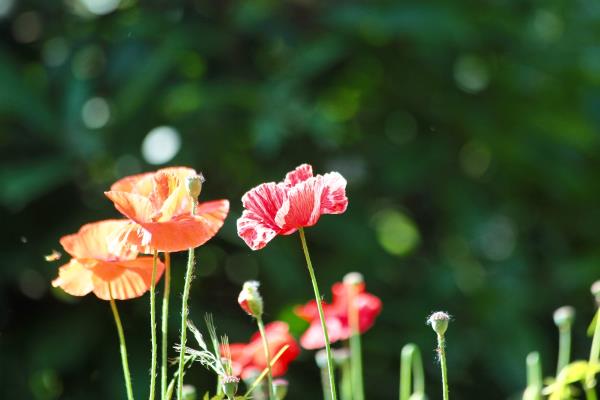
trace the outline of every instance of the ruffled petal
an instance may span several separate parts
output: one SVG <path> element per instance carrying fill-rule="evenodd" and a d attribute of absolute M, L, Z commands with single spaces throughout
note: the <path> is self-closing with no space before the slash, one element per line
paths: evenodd
<path fill-rule="evenodd" d="M 112 191 L 117 191 L 128 192 L 138 194 L 143 196 L 147 196 L 151 193 L 153 186 L 152 180 L 153 178 L 154 172 L 149 172 L 147 173 L 138 174 L 125 177 L 119 180 L 112 185 L 110 189 Z"/>
<path fill-rule="evenodd" d="M 382 309 L 382 301 L 378 297 L 373 295 L 369 293 L 361 293 L 356 297 L 355 302 L 359 315 L 359 331 L 363 333 L 370 329 L 374 324 L 377 317 L 380 313 Z"/>
<path fill-rule="evenodd" d="M 319 320 L 314 320 L 309 327 L 304 333 L 300 339 L 300 343 L 303 348 L 310 350 L 319 349 L 325 347 L 325 341 L 321 325 Z M 350 335 L 350 330 L 348 326 L 344 324 L 337 318 L 331 317 L 325 319 L 330 343 L 334 343 L 340 340 L 348 339 Z"/>
<path fill-rule="evenodd" d="M 153 257 L 141 257 L 133 260 L 118 262 L 106 262 L 97 264 L 93 269 L 94 294 L 98 297 L 105 300 L 109 300 L 111 293 L 114 299 L 123 300 L 139 297 L 149 290 L 152 280 Z M 155 283 L 159 281 L 164 271 L 165 265 L 159 260 L 157 260 L 156 275 Z"/>
<path fill-rule="evenodd" d="M 145 197 L 141 195 L 133 193 L 116 191 L 109 191 L 104 193 L 114 204 L 117 210 L 130 219 L 139 223 L 144 222 L 151 222 L 155 212 L 151 202 Z"/>
<path fill-rule="evenodd" d="M 284 182 L 287 187 L 291 187 L 296 185 L 299 183 L 307 180 L 313 176 L 312 166 L 308 164 L 303 164 L 299 166 L 294 170 L 286 174 Z"/>
<path fill-rule="evenodd" d="M 281 229 L 281 234 L 289 234 L 301 227 L 306 227 L 314 225 L 318 220 L 320 216 L 320 204 L 322 189 L 321 177 L 313 177 L 296 185 L 289 190 L 287 194 L 287 199 L 285 200 L 275 216 L 275 222 Z"/>
<path fill-rule="evenodd" d="M 336 172 L 333 172 L 323 175 L 322 180 L 323 185 L 320 202 L 320 214 L 338 214 L 342 213 L 347 209 L 348 203 L 348 199 L 345 192 L 347 181 L 342 175 Z"/>
<path fill-rule="evenodd" d="M 101 260 L 110 260 L 115 258 L 126 259 L 132 259 L 136 257 L 137 253 L 128 248 L 123 248 L 116 250 L 111 249 L 108 242 L 115 233 L 120 231 L 130 224 L 128 220 L 106 220 L 88 224 L 81 227 L 78 233 L 61 237 L 60 242 L 64 249 L 73 257 L 83 259 L 87 258 Z"/>
<path fill-rule="evenodd" d="M 75 296 L 83 296 L 89 293 L 94 289 L 93 280 L 93 272 L 87 267 L 95 261 L 88 261 L 85 265 L 73 258 L 69 263 L 60 267 L 58 277 L 51 282 L 54 287 L 60 287 L 69 294 Z"/>
<path fill-rule="evenodd" d="M 272 229 L 277 230 L 278 226 L 275 222 L 275 217 L 286 197 L 286 191 L 283 185 L 271 182 L 262 184 L 245 193 L 242 198 L 242 203 L 244 208 L 254 213 L 261 222 Z"/>
<path fill-rule="evenodd" d="M 177 216 L 165 222 L 159 222 L 141 223 L 136 235 L 131 230 L 128 239 L 130 244 L 137 247 L 142 253 L 150 253 L 154 250 L 162 252 L 177 252 L 200 246 L 212 238 L 222 226 L 229 210 L 229 202 L 225 200 L 219 200 L 199 204 L 195 215 L 190 214 Z"/>
<path fill-rule="evenodd" d="M 258 250 L 262 248 L 277 235 L 277 231 L 268 225 L 263 223 L 263 219 L 258 215 L 252 211 L 244 210 L 241 217 L 237 221 L 237 228 L 238 236 L 243 239 L 248 246 L 253 250 Z"/>

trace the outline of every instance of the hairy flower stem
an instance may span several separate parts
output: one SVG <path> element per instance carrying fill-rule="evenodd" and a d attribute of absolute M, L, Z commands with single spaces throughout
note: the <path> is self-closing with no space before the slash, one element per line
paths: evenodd
<path fill-rule="evenodd" d="M 588 365 L 591 366 L 599 362 L 600 354 L 600 307 L 597 311 L 595 328 L 592 343 Z M 597 397 L 595 391 L 596 382 L 595 377 L 593 373 L 588 373 L 585 384 L 586 395 L 589 400 L 596 400 Z"/>
<path fill-rule="evenodd" d="M 348 285 L 348 289 L 350 293 L 349 300 L 348 314 L 351 330 L 350 344 L 351 366 L 351 376 L 353 399 L 356 400 L 364 400 L 364 391 L 363 384 L 361 340 L 359 326 L 359 319 L 358 308 L 355 301 L 356 289 L 353 285 Z"/>
<path fill-rule="evenodd" d="M 164 289 L 162 305 L 161 332 L 162 337 L 161 360 L 161 399 L 165 400 L 166 398 L 168 374 L 167 365 L 168 333 L 168 319 L 169 307 L 170 285 L 170 253 L 166 252 L 164 253 L 165 259 L 165 270 Z"/>
<path fill-rule="evenodd" d="M 184 367 L 184 358 L 186 345 L 187 329 L 187 321 L 189 313 L 188 302 L 191 284 L 193 277 L 195 258 L 195 252 L 194 248 L 190 248 L 188 252 L 188 260 L 184 284 L 184 289 L 182 299 L 181 321 L 180 336 L 180 346 L 179 369 L 177 395 L 177 400 L 183 400 Z M 193 199 L 192 210 L 192 215 L 193 215 L 197 206 L 197 199 Z"/>
<path fill-rule="evenodd" d="M 156 281 L 156 274 L 158 253 L 156 249 L 153 252 L 153 265 L 151 278 L 150 295 L 151 330 L 151 365 L 150 388 L 149 399 L 154 400 L 155 396 L 157 361 L 157 349 L 156 326 L 156 314 L 155 305 L 156 301 L 155 297 Z"/>
<path fill-rule="evenodd" d="M 122 325 L 115 301 L 112 296 L 111 288 L 109 283 L 109 288 L 110 304 L 117 329 L 119 338 L 120 346 L 120 350 L 122 365 L 128 400 L 133 400 L 133 395 L 131 379 L 128 363 L 127 353 L 127 349 Z"/>
<path fill-rule="evenodd" d="M 299 232 L 301 240 L 302 246 L 314 292 L 321 324 L 325 341 L 325 346 L 327 357 L 327 365 L 329 384 L 331 395 L 331 400 L 337 400 L 335 380 L 333 362 L 328 332 L 327 329 L 319 289 L 310 258 L 303 228 L 299 228 Z"/>
<path fill-rule="evenodd" d="M 447 373 L 446 357 L 445 352 L 445 339 L 444 335 L 437 334 L 438 346 L 438 352 L 441 369 L 442 375 L 443 396 L 443 400 L 448 400 L 449 398 L 448 382 Z"/>
<path fill-rule="evenodd" d="M 259 330 L 262 340 L 263 347 L 265 355 L 267 362 L 267 367 L 268 371 L 267 375 L 269 388 L 268 391 L 270 400 L 276 400 L 276 395 L 275 397 L 273 382 L 272 371 L 270 363 L 271 359 L 270 353 L 268 345 L 267 338 L 263 322 L 260 316 L 256 318 L 256 319 Z"/>

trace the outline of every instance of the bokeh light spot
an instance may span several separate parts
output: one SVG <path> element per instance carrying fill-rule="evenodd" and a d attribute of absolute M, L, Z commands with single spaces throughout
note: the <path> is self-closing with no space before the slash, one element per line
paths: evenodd
<path fill-rule="evenodd" d="M 398 256 L 402 256 L 406 255 L 416 248 L 420 241 L 420 235 L 416 225 L 406 214 L 394 209 L 385 209 L 375 215 L 374 220 L 377 238 L 381 246 L 389 253 Z"/>
<path fill-rule="evenodd" d="M 460 164 L 462 169 L 465 173 L 467 175 L 474 178 L 479 178 L 483 176 L 488 169 L 491 162 L 491 153 L 488 147 L 482 143 L 473 141 L 467 143 L 461 148 L 459 156 Z"/>
<path fill-rule="evenodd" d="M 477 93 L 485 89 L 489 83 L 489 76 L 488 69 L 484 61 L 479 57 L 472 55 L 464 55 L 458 58 L 454 66 L 454 78 L 459 88 L 464 91 L 470 93 Z"/>
<path fill-rule="evenodd" d="M 479 239 L 479 247 L 484 256 L 493 261 L 501 261 L 506 259 L 512 255 L 516 244 L 516 239 L 517 233 L 513 221 L 504 215 L 496 215 L 489 219 L 482 227 Z"/>
<path fill-rule="evenodd" d="M 2 18 L 9 15 L 13 8 L 15 1 L 16 0 L 0 0 L 0 18 Z"/>
<path fill-rule="evenodd" d="M 181 141 L 179 133 L 173 128 L 169 126 L 160 126 L 151 130 L 144 139 L 142 145 L 142 154 L 144 158 L 148 163 L 156 165 L 166 163 L 175 157 L 179 150 L 181 145 Z"/>
<path fill-rule="evenodd" d="M 45 44 L 42 51 L 42 57 L 46 65 L 52 67 L 56 67 L 62 65 L 67 59 L 69 50 L 66 42 L 64 38 L 59 37 L 48 40 Z"/>
<path fill-rule="evenodd" d="M 533 27 L 534 31 L 539 38 L 544 41 L 549 42 L 556 40 L 563 34 L 563 21 L 554 13 L 548 10 L 538 10 L 535 14 L 533 21 Z"/>
<path fill-rule="evenodd" d="M 82 3 L 89 12 L 96 15 L 105 15 L 110 13 L 117 9 L 120 3 L 120 0 L 81 0 Z"/>
<path fill-rule="evenodd" d="M 110 109 L 108 104 L 105 99 L 99 97 L 95 97 L 86 101 L 82 109 L 82 119 L 87 128 L 96 129 L 101 128 L 107 124 L 110 118 Z"/>
<path fill-rule="evenodd" d="M 101 73 L 104 68 L 106 61 L 103 50 L 98 45 L 90 45 L 77 52 L 73 58 L 72 65 L 73 74 L 79 79 L 84 80 L 96 77 Z"/>
<path fill-rule="evenodd" d="M 34 42 L 39 39 L 42 32 L 42 22 L 38 13 L 33 11 L 29 11 L 21 14 L 16 17 L 13 23 L 12 29 L 15 40 L 21 43 L 25 43 L 25 44 Z"/>

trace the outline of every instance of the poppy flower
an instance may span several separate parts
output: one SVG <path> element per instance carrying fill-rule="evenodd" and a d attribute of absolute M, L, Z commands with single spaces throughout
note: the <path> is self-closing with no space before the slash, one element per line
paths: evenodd
<path fill-rule="evenodd" d="M 266 357 L 263 350 L 262 340 L 259 332 L 257 332 L 251 338 L 249 343 L 234 343 L 229 345 L 230 349 L 234 376 L 240 376 L 244 379 L 250 376 L 257 371 L 260 372 L 267 367 Z M 287 324 L 280 321 L 268 323 L 265 327 L 265 331 L 269 347 L 269 352 L 273 358 L 286 344 L 290 346 L 281 356 L 272 367 L 272 377 L 283 376 L 287 371 L 289 364 L 299 355 L 300 349 L 297 343 L 289 332 L 289 328 Z"/>
<path fill-rule="evenodd" d="M 112 298 L 122 300 L 138 297 L 144 294 L 151 286 L 153 263 L 153 257 L 137 257 L 137 252 L 130 248 L 124 248 L 122 252 L 116 253 L 109 248 L 107 239 L 130 223 L 126 220 L 106 220 L 84 225 L 77 233 L 65 236 L 59 240 L 65 251 L 73 257 L 69 262 L 59 268 L 59 276 L 51 283 L 55 287 L 60 287 L 66 292 L 75 296 L 82 296 L 92 292 L 101 299 L 110 300 L 112 293 Z M 164 264 L 157 259 L 156 282 L 160 279 L 164 269 Z"/>
<path fill-rule="evenodd" d="M 302 164 L 293 171 L 288 173 L 284 181 L 277 183 L 271 182 L 262 184 L 245 193 L 242 199 L 244 210 L 242 215 L 237 222 L 238 234 L 252 250 L 257 250 L 262 248 L 277 235 L 290 235 L 300 228 L 312 226 L 317 223 L 322 214 L 340 214 L 346 210 L 348 203 L 345 191 L 346 181 L 339 173 L 335 172 L 313 176 L 312 167 L 307 164 Z"/>
<path fill-rule="evenodd" d="M 150 253 L 154 251 L 171 252 L 181 251 L 200 246 L 213 237 L 222 226 L 229 210 L 229 202 L 225 200 L 218 200 L 198 204 L 194 213 L 192 213 L 192 202 L 186 186 L 186 178 L 198 175 L 194 169 L 182 167 L 163 168 L 155 172 L 147 173 L 126 177 L 113 184 L 110 191 L 104 193 L 113 202 L 118 211 L 133 221 L 114 238 L 113 244 L 120 248 L 126 244 L 134 246 L 144 253 Z"/>
<path fill-rule="evenodd" d="M 322 302 L 330 343 L 350 338 L 352 332 L 349 321 L 348 314 L 350 303 L 349 288 L 346 284 L 339 282 L 332 286 L 333 299 L 332 303 Z M 365 291 L 365 282 L 355 285 L 354 305 L 358 313 L 358 325 L 360 333 L 364 333 L 372 327 L 382 308 L 382 301 L 376 296 Z M 310 349 L 318 349 L 326 346 L 319 318 L 316 301 L 312 300 L 304 305 L 296 307 L 295 312 L 298 316 L 311 323 L 300 339 L 300 343 L 303 348 Z"/>

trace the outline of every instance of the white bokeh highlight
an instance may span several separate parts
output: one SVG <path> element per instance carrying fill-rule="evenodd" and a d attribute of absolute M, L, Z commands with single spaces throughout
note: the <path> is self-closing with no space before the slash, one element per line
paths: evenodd
<path fill-rule="evenodd" d="M 157 165 L 164 164 L 173 159 L 180 149 L 181 145 L 180 135 L 173 127 L 167 126 L 160 126 L 153 129 L 147 134 L 142 143 L 142 155 L 146 162 L 150 164 Z"/>

